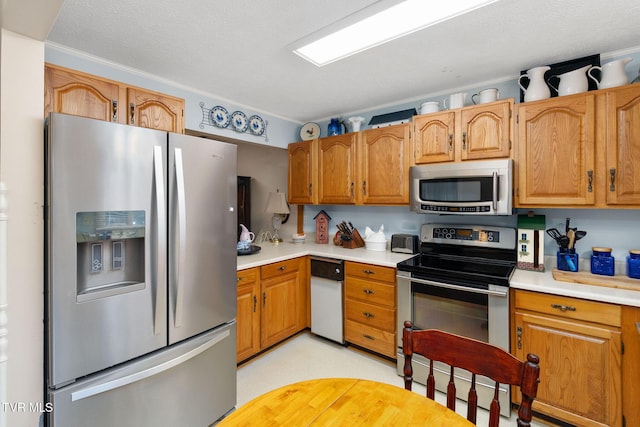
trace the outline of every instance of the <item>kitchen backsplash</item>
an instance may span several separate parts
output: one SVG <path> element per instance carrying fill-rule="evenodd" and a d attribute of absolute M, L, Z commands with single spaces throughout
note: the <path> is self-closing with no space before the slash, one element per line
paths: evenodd
<path fill-rule="evenodd" d="M 396 233 L 418 234 L 421 225 L 425 223 L 449 223 L 516 227 L 517 214 L 525 214 L 530 210 L 524 209 L 517 209 L 514 215 L 506 216 L 476 216 L 416 214 L 404 206 L 361 206 L 339 205 L 305 205 L 304 224 L 305 233 L 315 231 L 314 216 L 322 209 L 331 217 L 330 226 L 331 236 L 337 231 L 335 224 L 343 220 L 350 221 L 362 232 L 367 226 L 376 231 L 382 224 L 387 238 Z M 612 253 L 618 260 L 623 260 L 629 249 L 640 249 L 640 210 L 586 209 L 536 209 L 533 213 L 546 216 L 546 229 L 554 227 L 560 230 L 564 230 L 566 218 L 570 218 L 572 227 L 587 231 L 587 235 L 575 246 L 581 258 L 590 257 L 592 246 L 610 247 L 614 249 Z M 554 256 L 557 250 L 557 243 L 545 234 L 545 255 Z"/>

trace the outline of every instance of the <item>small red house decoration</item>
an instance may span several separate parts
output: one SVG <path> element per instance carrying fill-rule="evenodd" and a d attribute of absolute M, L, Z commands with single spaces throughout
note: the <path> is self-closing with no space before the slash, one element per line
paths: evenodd
<path fill-rule="evenodd" d="M 328 244 L 329 240 L 329 225 L 330 217 L 323 209 L 313 218 L 316 222 L 316 243 L 323 244 Z"/>

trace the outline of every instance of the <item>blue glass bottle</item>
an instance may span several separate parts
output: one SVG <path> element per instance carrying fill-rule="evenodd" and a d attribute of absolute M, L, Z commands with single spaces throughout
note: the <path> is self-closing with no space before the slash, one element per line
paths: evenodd
<path fill-rule="evenodd" d="M 328 125 L 328 136 L 331 136 L 338 135 L 342 134 L 342 128 L 341 124 L 337 118 L 332 118 L 334 119 L 330 119 L 330 123 Z"/>

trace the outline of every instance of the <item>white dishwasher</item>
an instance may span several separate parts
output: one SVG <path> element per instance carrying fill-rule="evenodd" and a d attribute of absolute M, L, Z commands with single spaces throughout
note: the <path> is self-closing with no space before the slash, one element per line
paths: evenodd
<path fill-rule="evenodd" d="M 311 331 L 315 334 L 339 343 L 344 344 L 343 321 L 343 296 L 344 264 L 342 260 L 330 258 L 311 256 Z"/>

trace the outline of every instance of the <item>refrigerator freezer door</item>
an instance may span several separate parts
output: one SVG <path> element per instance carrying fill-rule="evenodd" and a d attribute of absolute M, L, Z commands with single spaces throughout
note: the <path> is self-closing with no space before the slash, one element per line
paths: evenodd
<path fill-rule="evenodd" d="M 47 128 L 47 142 L 46 245 L 48 256 L 46 286 L 47 304 L 46 308 L 48 367 L 48 386 L 54 388 L 75 379 L 143 355 L 166 345 L 166 232 L 166 156 L 167 134 L 159 131 L 60 114 L 52 114 Z"/>
<path fill-rule="evenodd" d="M 231 410 L 236 405 L 236 371 L 235 360 L 236 326 L 234 321 L 215 330 L 120 367 L 81 381 L 51 393 L 48 398 L 54 411 L 49 415 L 51 427 L 91 427 L 190 426 L 208 426 Z"/>
<path fill-rule="evenodd" d="M 236 253 L 237 217 L 236 211 L 237 197 L 236 145 L 178 134 L 169 134 L 169 247 L 169 344 L 175 343 L 234 319 L 236 310 Z"/>

